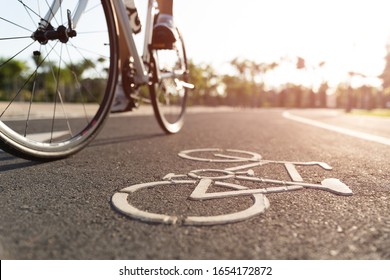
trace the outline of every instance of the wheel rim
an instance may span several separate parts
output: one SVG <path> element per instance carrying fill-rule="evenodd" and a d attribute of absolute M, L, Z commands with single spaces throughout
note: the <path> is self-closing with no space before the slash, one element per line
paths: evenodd
<path fill-rule="evenodd" d="M 46 157 L 65 155 L 75 152 L 87 143 L 102 124 L 109 109 L 116 71 L 115 43 L 112 36 L 114 28 L 110 7 L 106 1 L 91 0 L 75 29 L 76 34 L 65 34 L 69 25 L 67 10 L 75 12 L 78 2 L 74 0 L 62 2 L 62 6 L 50 23 L 55 30 L 47 36 L 50 27 L 38 29 L 40 19 L 44 17 L 49 9 L 46 0 L 24 2 L 20 1 L 10 1 L 8 10 L 4 8 L 0 13 L 0 75 L 1 79 L 0 86 L 0 136 L 2 141 L 12 151 Z M 46 32 L 44 38 L 39 32 Z"/>
<path fill-rule="evenodd" d="M 156 50 L 154 54 L 155 63 L 155 67 L 157 67 L 161 77 L 162 77 L 159 82 L 152 86 L 153 88 L 152 92 L 153 94 L 152 99 L 156 115 L 161 127 L 168 133 L 175 133 L 179 131 L 183 124 L 187 98 L 187 88 L 183 87 L 180 82 L 187 82 L 188 80 L 187 64 L 184 46 L 182 39 L 180 38 L 175 44 L 174 48 L 171 50 Z M 176 75 L 165 78 L 169 73 L 174 73 Z"/>

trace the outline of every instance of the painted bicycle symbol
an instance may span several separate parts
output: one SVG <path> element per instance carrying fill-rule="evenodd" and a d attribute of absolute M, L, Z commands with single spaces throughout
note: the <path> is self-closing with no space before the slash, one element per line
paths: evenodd
<path fill-rule="evenodd" d="M 151 182 L 133 185 L 122 189 L 112 196 L 112 204 L 115 209 L 123 214 L 135 219 L 148 222 L 171 224 L 180 223 L 186 225 L 211 225 L 231 223 L 245 220 L 265 212 L 270 205 L 266 195 L 274 193 L 288 192 L 306 189 L 312 189 L 330 192 L 336 195 L 351 196 L 352 190 L 338 179 L 330 178 L 322 180 L 320 184 L 316 183 L 305 182 L 296 167 L 316 166 L 326 170 L 332 170 L 331 166 L 323 162 L 299 162 L 264 160 L 260 154 L 241 150 L 207 148 L 182 151 L 177 155 L 184 159 L 209 163 L 222 164 L 234 163 L 241 165 L 220 169 L 201 169 L 193 170 L 186 174 L 180 174 L 170 173 L 164 176 L 161 181 Z M 130 203 L 129 199 L 141 190 L 166 186 L 181 186 L 184 185 L 193 185 L 194 189 L 187 199 L 199 201 L 228 198 L 242 196 L 250 197 L 253 202 L 249 207 L 241 211 L 226 214 L 206 216 L 190 216 L 180 217 L 176 215 L 153 213 L 140 209 Z M 288 175 L 291 180 L 280 180 L 258 177 L 252 168 L 265 166 L 270 164 L 283 165 Z M 225 187 L 226 191 L 210 191 L 212 186 Z M 247 182 L 260 186 L 257 188 L 253 188 L 243 185 Z M 230 182 L 233 178 L 234 183 Z"/>

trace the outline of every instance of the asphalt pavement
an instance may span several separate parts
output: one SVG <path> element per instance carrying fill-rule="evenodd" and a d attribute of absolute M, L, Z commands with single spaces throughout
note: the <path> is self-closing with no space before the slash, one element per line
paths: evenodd
<path fill-rule="evenodd" d="M 340 110 L 287 110 L 277 109 L 196 110 L 187 115 L 184 129 L 176 135 L 165 135 L 151 114 L 124 114 L 111 117 L 98 137 L 83 151 L 67 159 L 43 163 L 27 161 L 0 151 L 0 259 L 252 259 L 390 259 L 390 144 L 390 119 L 346 115 Z M 219 199 L 195 200 L 190 198 L 197 183 L 164 184 L 154 187 L 146 183 L 162 181 L 167 174 L 184 175 L 177 180 L 200 181 L 190 172 L 196 170 L 196 175 L 212 177 L 230 175 L 228 171 L 222 171 L 244 163 L 203 161 L 179 157 L 179 152 L 199 149 L 219 149 L 229 157 L 212 156 L 216 159 L 231 159 L 259 155 L 267 164 L 254 166 L 259 159 L 246 162 L 253 166 L 246 168 L 241 176 L 261 178 L 261 182 L 243 181 L 231 176 L 226 180 L 229 186 L 210 186 L 208 193 L 243 191 L 230 186 L 250 190 L 285 187 L 295 182 L 299 185 L 299 178 L 292 179 L 293 168 L 305 184 L 320 185 L 327 177 L 336 179 L 352 190 L 352 195 L 341 195 L 325 190 L 306 187 L 296 190 L 264 193 L 257 196 L 267 202 L 262 212 L 236 222 L 208 225 L 185 225 L 186 218 L 193 216 L 205 217 L 239 213 L 249 208 L 257 201 L 253 195 L 233 195 Z M 129 217 L 119 211 L 112 203 L 112 195 L 137 184 L 145 187 L 129 195 L 127 202 L 141 212 L 141 218 Z M 141 220 L 144 212 L 155 213 L 169 217 L 179 217 L 175 223 Z M 298 165 L 309 162 L 324 162 L 333 168 L 328 170 L 318 165 Z M 215 152 L 203 151 L 192 154 L 204 159 Z M 289 162 L 293 165 L 289 173 L 286 166 Z M 242 152 L 226 152 L 228 148 Z"/>

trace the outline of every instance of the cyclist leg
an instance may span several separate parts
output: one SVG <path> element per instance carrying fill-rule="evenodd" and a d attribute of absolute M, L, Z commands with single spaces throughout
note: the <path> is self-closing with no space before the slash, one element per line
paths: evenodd
<path fill-rule="evenodd" d="M 154 48 L 159 49 L 172 49 L 172 45 L 177 41 L 178 35 L 176 27 L 174 23 L 173 16 L 173 0 L 157 0 L 160 12 L 154 27 L 152 43 Z"/>
<path fill-rule="evenodd" d="M 157 0 L 160 13 L 162 14 L 166 14 L 173 15 L 173 0 Z"/>

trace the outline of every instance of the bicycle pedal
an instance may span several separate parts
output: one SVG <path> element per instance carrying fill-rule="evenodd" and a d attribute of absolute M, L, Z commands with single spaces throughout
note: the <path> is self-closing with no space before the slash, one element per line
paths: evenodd
<path fill-rule="evenodd" d="M 152 49 L 157 50 L 170 50 L 174 49 L 174 43 L 153 43 L 152 45 Z"/>
<path fill-rule="evenodd" d="M 135 104 L 135 108 L 136 107 L 138 108 L 141 102 L 142 103 L 151 104 L 151 100 L 140 96 L 137 94 L 131 94 L 130 96 L 133 100 Z"/>
<path fill-rule="evenodd" d="M 194 89 L 195 87 L 195 85 L 187 82 L 182 81 L 178 79 L 175 79 L 175 83 L 176 83 L 178 89 L 186 88 L 189 89 Z"/>

